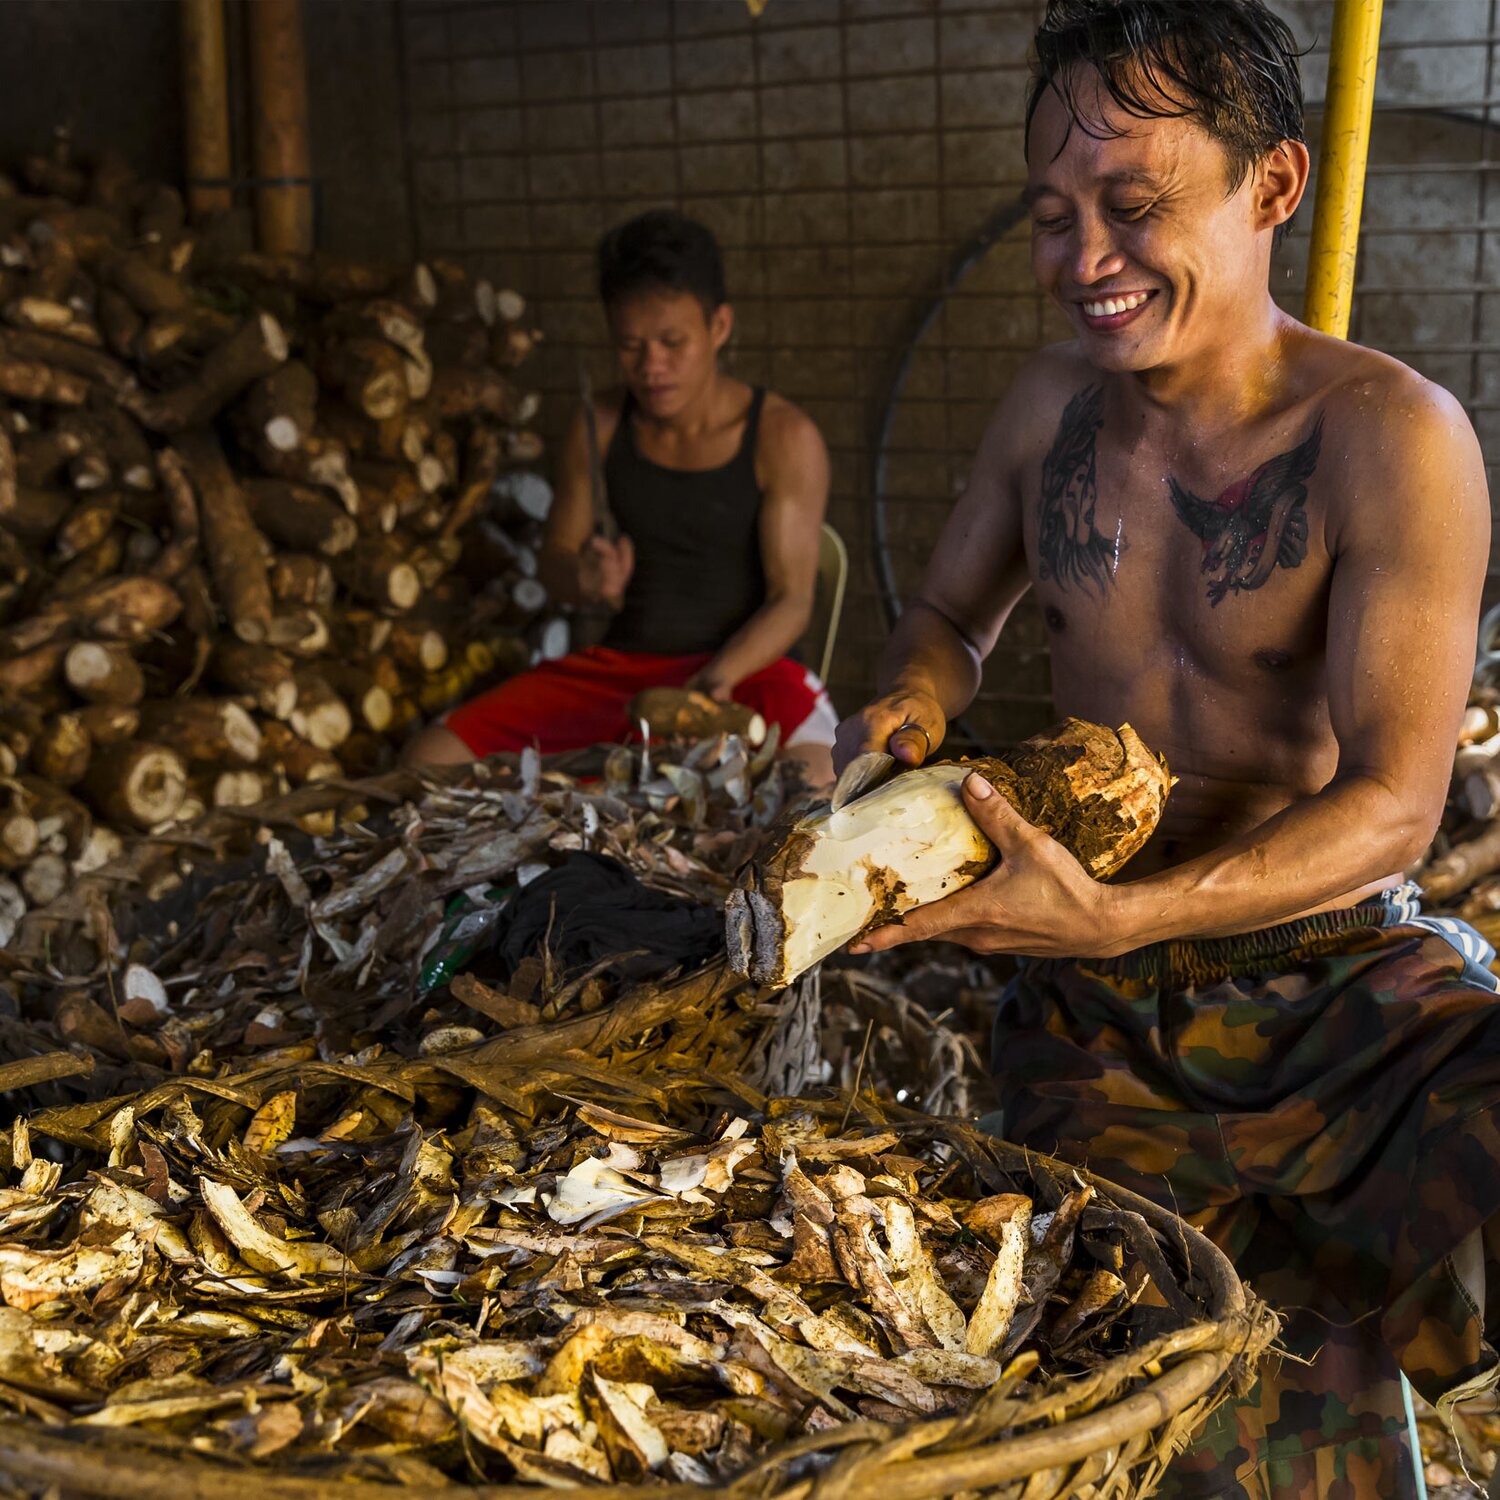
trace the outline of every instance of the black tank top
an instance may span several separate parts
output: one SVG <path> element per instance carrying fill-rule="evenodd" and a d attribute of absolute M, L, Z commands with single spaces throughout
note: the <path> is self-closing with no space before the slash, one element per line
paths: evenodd
<path fill-rule="evenodd" d="M 754 389 L 741 445 L 729 463 L 709 470 L 676 470 L 656 464 L 638 452 L 631 423 L 636 402 L 628 392 L 604 464 L 608 503 L 622 531 L 631 538 L 635 551 L 635 568 L 620 611 L 615 615 L 602 645 L 621 650 L 682 654 L 717 651 L 765 602 L 766 584 L 758 527 L 762 496 L 755 479 L 755 452 L 764 388 Z"/>

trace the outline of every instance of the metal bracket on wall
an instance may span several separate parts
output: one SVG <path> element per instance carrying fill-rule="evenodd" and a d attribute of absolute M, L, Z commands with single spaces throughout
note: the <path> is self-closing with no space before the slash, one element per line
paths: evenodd
<path fill-rule="evenodd" d="M 183 180 L 188 188 L 226 188 L 233 195 L 263 187 L 306 187 L 310 190 L 315 243 L 321 240 L 324 217 L 324 180 L 316 176 L 284 176 L 266 177 L 250 174 L 241 176 L 215 177 L 188 176 Z"/>

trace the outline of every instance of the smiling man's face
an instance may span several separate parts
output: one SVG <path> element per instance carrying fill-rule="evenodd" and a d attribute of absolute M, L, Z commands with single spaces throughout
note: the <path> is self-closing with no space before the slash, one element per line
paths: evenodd
<path fill-rule="evenodd" d="M 1257 212 L 1259 172 L 1253 169 L 1231 194 L 1226 149 L 1193 119 L 1138 119 L 1118 109 L 1091 69 L 1075 81 L 1075 93 L 1094 134 L 1080 127 L 1051 88 L 1040 100 L 1029 131 L 1027 196 L 1032 222 L 1032 265 L 1039 284 L 1065 312 L 1088 360 L 1106 370 L 1142 372 L 1179 363 L 1214 346 L 1251 305 L 1260 305 L 1266 294 L 1272 228 Z"/>

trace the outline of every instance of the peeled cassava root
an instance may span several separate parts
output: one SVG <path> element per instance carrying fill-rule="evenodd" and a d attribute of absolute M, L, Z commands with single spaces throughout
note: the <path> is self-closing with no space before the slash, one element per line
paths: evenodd
<path fill-rule="evenodd" d="M 647 689 L 636 695 L 627 708 L 627 718 L 633 727 L 644 720 L 652 736 L 658 738 L 707 738 L 717 733 L 736 733 L 754 749 L 765 741 L 767 726 L 764 718 L 748 706 L 734 702 L 721 703 L 706 694 L 686 688 L 660 687 Z"/>
<path fill-rule="evenodd" d="M 780 840 L 770 842 L 726 904 L 726 940 L 732 968 L 762 984 L 783 986 L 861 933 L 963 888 L 990 870 L 996 851 L 966 812 L 959 789 L 971 770 L 983 774 L 1023 817 L 1063 844 L 1096 880 L 1113 874 L 1144 845 L 1159 821 L 1171 781 L 1164 760 L 1151 753 L 1128 724 L 1117 730 L 1069 718 L 1002 757 L 928 764 L 902 773 L 834 813 L 826 803 L 794 823 Z"/>
<path fill-rule="evenodd" d="M 525 301 L 444 260 L 406 269 L 331 258 L 240 255 L 231 223 L 188 225 L 177 190 L 139 180 L 108 150 L 92 159 L 60 132 L 45 156 L 45 181 L 0 170 L 0 949 L 15 935 L 16 915 L 56 889 L 59 857 L 78 875 L 98 867 L 129 833 L 176 839 L 163 823 L 189 824 L 212 806 L 241 806 L 307 781 L 384 770 L 417 722 L 546 651 L 565 654 L 569 628 L 536 575 L 552 487 L 520 466 L 540 456 L 541 438 L 514 425 L 535 419 L 538 398 L 516 386 L 516 367 L 537 339 Z M 107 823 L 60 851 L 17 778 L 45 783 Z"/>

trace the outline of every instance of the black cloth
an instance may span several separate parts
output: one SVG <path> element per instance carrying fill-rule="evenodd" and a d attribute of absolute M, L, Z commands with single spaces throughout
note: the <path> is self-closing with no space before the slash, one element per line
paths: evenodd
<path fill-rule="evenodd" d="M 692 904 L 647 888 L 615 859 L 589 852 L 571 852 L 559 866 L 532 881 L 511 900 L 496 927 L 489 955 L 507 980 L 522 960 L 550 948 L 554 965 L 565 973 L 586 968 L 613 956 L 640 950 L 647 951 L 610 967 L 607 972 L 622 980 L 648 979 L 675 968 L 696 966 L 723 950 L 723 918 L 720 910 Z"/>
<path fill-rule="evenodd" d="M 634 399 L 628 393 L 603 467 L 610 510 L 635 548 L 635 566 L 621 609 L 614 617 L 602 645 L 619 650 L 681 655 L 717 651 L 765 603 L 766 581 L 758 531 L 762 495 L 756 482 L 755 453 L 764 389 L 754 388 L 740 448 L 728 464 L 708 470 L 676 470 L 656 464 L 638 452 L 633 429 Z"/>

